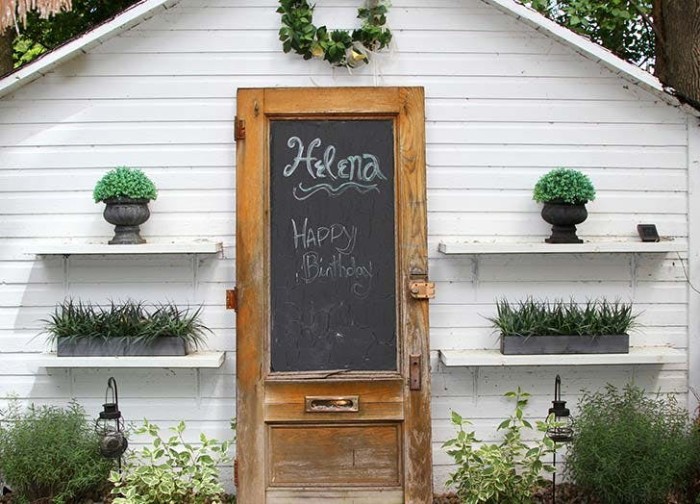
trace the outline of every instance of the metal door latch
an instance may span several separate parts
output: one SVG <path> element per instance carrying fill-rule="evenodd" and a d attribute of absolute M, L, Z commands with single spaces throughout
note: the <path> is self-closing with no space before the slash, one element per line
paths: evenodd
<path fill-rule="evenodd" d="M 430 281 L 422 280 L 411 280 L 409 284 L 409 290 L 412 298 L 417 299 L 430 299 L 435 297 L 435 283 Z"/>
<path fill-rule="evenodd" d="M 226 289 L 226 298 L 225 305 L 227 310 L 233 310 L 237 311 L 238 308 L 237 289 Z"/>

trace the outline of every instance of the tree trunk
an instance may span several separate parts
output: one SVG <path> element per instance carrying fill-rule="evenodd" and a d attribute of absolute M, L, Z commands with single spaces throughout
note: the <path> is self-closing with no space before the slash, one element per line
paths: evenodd
<path fill-rule="evenodd" d="M 653 14 L 654 20 L 658 30 L 656 40 L 656 75 L 664 84 L 675 89 L 680 97 L 700 109 L 700 0 L 655 0 Z"/>
<path fill-rule="evenodd" d="M 0 35 L 0 77 L 12 71 L 13 69 L 13 52 L 12 45 L 15 35 L 13 28 L 6 28 Z"/>

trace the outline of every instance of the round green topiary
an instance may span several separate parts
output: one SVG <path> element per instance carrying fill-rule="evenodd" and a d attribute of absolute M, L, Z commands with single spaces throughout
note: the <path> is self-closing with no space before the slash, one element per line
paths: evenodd
<path fill-rule="evenodd" d="M 118 167 L 105 174 L 97 183 L 93 192 L 93 197 L 95 202 L 99 202 L 114 198 L 125 198 L 155 200 L 157 197 L 157 191 L 152 181 L 139 169 L 134 169 L 126 167 Z"/>
<path fill-rule="evenodd" d="M 572 204 L 584 204 L 595 199 L 595 190 L 593 185 L 588 177 L 579 171 L 565 168 L 557 168 L 548 172 L 538 180 L 534 188 L 533 195 L 534 200 L 541 203 L 550 202 L 560 202 Z"/>

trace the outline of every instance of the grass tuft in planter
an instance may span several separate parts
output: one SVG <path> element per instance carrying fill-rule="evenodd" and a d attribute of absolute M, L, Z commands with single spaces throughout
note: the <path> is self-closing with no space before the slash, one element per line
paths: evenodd
<path fill-rule="evenodd" d="M 205 341 L 207 332 L 212 332 L 200 321 L 201 307 L 193 310 L 189 307 L 182 308 L 170 303 L 147 306 L 144 302 L 128 301 L 121 303 L 112 303 L 106 307 L 81 302 L 68 299 L 56 307 L 55 312 L 45 321 L 45 332 L 49 334 L 48 341 L 57 345 L 58 356 L 125 355 L 184 355 L 190 351 L 198 349 Z"/>
<path fill-rule="evenodd" d="M 501 353 L 508 355 L 600 353 L 629 353 L 629 331 L 635 327 L 637 315 L 633 313 L 632 304 L 619 301 L 609 301 L 605 299 L 590 300 L 580 306 L 573 300 L 542 301 L 529 298 L 513 303 L 505 299 L 497 300 L 497 316 L 489 319 L 501 335 Z"/>

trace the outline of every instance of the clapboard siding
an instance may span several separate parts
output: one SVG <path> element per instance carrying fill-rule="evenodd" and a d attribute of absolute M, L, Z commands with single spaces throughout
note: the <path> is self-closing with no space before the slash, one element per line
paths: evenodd
<path fill-rule="evenodd" d="M 662 235 L 688 240 L 688 138 L 686 114 L 563 45 L 478 0 L 395 0 L 388 19 L 396 37 L 393 50 L 379 54 L 370 67 L 347 71 L 282 53 L 278 38 L 279 18 L 274 0 L 183 0 L 170 9 L 97 46 L 0 100 L 0 398 L 15 392 L 21 400 L 61 404 L 75 396 L 92 415 L 100 409 L 108 376 L 118 378 L 121 409 L 129 420 L 145 418 L 169 427 L 181 419 L 189 422 L 188 438 L 196 443 L 199 430 L 220 438 L 230 437 L 229 421 L 235 414 L 235 314 L 224 309 L 224 291 L 235 284 L 235 94 L 239 87 L 424 85 L 426 96 L 430 276 L 438 285 L 431 307 L 431 349 L 494 349 L 498 342 L 487 318 L 494 314 L 496 298 L 530 296 L 584 300 L 604 296 L 635 301 L 641 327 L 631 335 L 632 345 L 688 348 L 687 254 L 603 254 L 491 256 L 446 256 L 436 251 L 439 240 L 541 240 L 550 229 L 539 217 L 540 206 L 531 200 L 532 184 L 549 168 L 567 166 L 584 170 L 597 186 L 599 198 L 588 205 L 590 218 L 578 228 L 583 238 L 636 239 L 636 223 L 654 222 Z M 202 320 L 213 330 L 208 346 L 228 352 L 221 369 L 179 370 L 42 369 L 32 360 L 45 346 L 42 322 L 67 295 L 99 303 L 128 298 L 202 306 Z M 493 439 L 495 427 L 513 408 L 501 394 L 518 386 L 533 393 L 529 414 L 541 419 L 550 405 L 554 371 L 563 375 L 563 395 L 574 404 L 582 390 L 633 381 L 652 390 L 688 394 L 687 365 L 484 368 L 447 368 L 438 364 L 433 371 L 433 429 L 436 490 L 440 490 L 451 463 L 439 445 L 454 432 L 448 420 L 453 409 L 472 419 L 479 438 Z M 121 164 L 144 168 L 160 190 L 149 221 L 141 227 L 148 240 L 169 241 L 203 239 L 224 243 L 224 258 L 181 256 L 145 257 L 36 257 L 32 252 L 45 243 L 106 241 L 112 232 L 90 195 L 95 182 L 106 170 Z M 357 1 L 325 0 L 317 9 L 315 23 L 341 27 L 354 22 Z"/>

